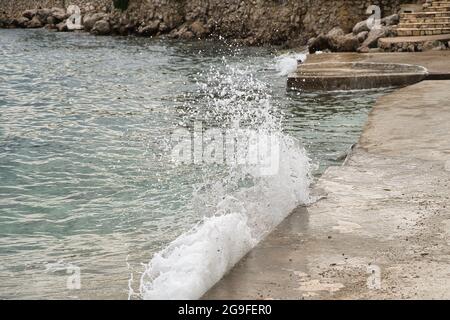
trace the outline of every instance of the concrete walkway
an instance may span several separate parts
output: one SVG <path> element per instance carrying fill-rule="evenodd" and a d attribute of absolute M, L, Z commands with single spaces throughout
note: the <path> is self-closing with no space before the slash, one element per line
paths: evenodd
<path fill-rule="evenodd" d="M 386 63 L 396 63 L 418 65 L 425 67 L 432 74 L 439 74 L 450 75 L 450 50 L 445 50 L 441 51 L 431 51 L 411 53 L 369 53 L 365 54 L 353 53 L 329 53 L 309 55 L 306 63 L 320 63 L 327 62 L 325 63 L 338 62 L 363 62 Z"/>
<path fill-rule="evenodd" d="M 213 288 L 205 295 L 204 299 L 347 299 L 400 298 L 404 299 L 427 298 L 450 298 L 450 81 L 425 81 L 380 98 L 372 111 L 357 148 L 345 166 L 329 168 L 319 180 L 314 191 L 323 198 L 307 208 L 298 208 L 282 224 L 243 259 Z"/>
<path fill-rule="evenodd" d="M 434 41 L 449 41 L 450 39 L 450 34 L 438 34 L 440 35 L 419 36 L 394 37 L 380 38 L 379 41 L 381 44 L 400 43 L 410 43 L 425 42 L 429 41 L 433 42 Z"/>
<path fill-rule="evenodd" d="M 367 54 L 349 53 L 329 53 L 309 55 L 306 63 L 299 65 L 296 72 L 289 75 L 287 81 L 288 90 L 310 91 L 325 90 L 341 90 L 364 89 L 394 86 L 399 87 L 413 84 L 423 80 L 450 80 L 450 50 L 445 51 L 432 51 L 412 53 L 371 53 Z"/>

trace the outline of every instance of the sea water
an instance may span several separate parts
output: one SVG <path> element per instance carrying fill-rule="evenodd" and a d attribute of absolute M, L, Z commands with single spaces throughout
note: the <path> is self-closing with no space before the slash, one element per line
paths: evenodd
<path fill-rule="evenodd" d="M 274 48 L 246 48 L 215 41 L 179 41 L 126 37 L 98 37 L 81 33 L 52 33 L 45 30 L 0 30 L 0 297 L 9 299 L 26 298 L 48 298 L 83 299 L 87 298 L 148 299 L 199 298 L 239 260 L 297 206 L 310 202 L 310 185 L 329 165 L 340 165 L 339 156 L 357 140 L 371 105 L 384 91 L 314 93 L 286 92 L 286 76 L 305 55 L 295 53 L 281 53 Z M 248 161 L 249 150 L 225 143 L 241 138 L 248 142 L 253 137 L 270 143 L 264 152 L 256 152 L 253 161 Z"/>

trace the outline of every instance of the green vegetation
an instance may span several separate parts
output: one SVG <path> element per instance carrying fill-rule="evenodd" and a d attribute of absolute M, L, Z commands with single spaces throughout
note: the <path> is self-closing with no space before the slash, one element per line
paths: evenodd
<path fill-rule="evenodd" d="M 129 0 L 113 0 L 114 7 L 123 11 L 127 9 L 128 8 Z"/>

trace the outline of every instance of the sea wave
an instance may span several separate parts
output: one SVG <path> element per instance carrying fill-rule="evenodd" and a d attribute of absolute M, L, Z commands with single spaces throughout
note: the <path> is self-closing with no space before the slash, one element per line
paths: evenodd
<path fill-rule="evenodd" d="M 193 201 L 200 197 L 209 214 L 205 214 L 201 222 L 169 244 L 166 248 L 155 254 L 146 267 L 140 279 L 139 296 L 144 299 L 198 299 L 203 295 L 252 248 L 270 232 L 295 208 L 310 201 L 309 188 L 311 181 L 311 164 L 305 150 L 299 141 L 282 131 L 280 119 L 281 110 L 277 107 L 264 83 L 254 78 L 250 70 L 229 66 L 226 72 L 210 72 L 211 77 L 201 86 L 209 100 L 209 110 L 197 110 L 199 114 L 207 115 L 224 126 L 232 124 L 244 125 L 254 131 L 276 137 L 276 154 L 276 170 L 264 175 L 253 165 L 228 164 L 228 171 L 225 178 L 218 181 L 204 181 L 207 187 L 202 195 L 194 194 Z"/>

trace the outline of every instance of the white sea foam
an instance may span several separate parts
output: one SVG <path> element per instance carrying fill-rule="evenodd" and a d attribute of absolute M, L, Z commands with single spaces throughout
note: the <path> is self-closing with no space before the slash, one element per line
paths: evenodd
<path fill-rule="evenodd" d="M 164 251 L 154 256 L 147 270 L 143 275 L 141 283 L 141 291 L 143 299 L 195 299 L 201 297 L 207 289 L 220 279 L 222 275 L 234 265 L 254 244 L 250 229 L 244 214 L 235 213 L 207 218 L 199 225 L 188 233 L 181 236 L 170 244 Z"/>
<path fill-rule="evenodd" d="M 163 250 L 153 256 L 141 277 L 140 286 L 140 296 L 144 299 L 198 299 L 209 289 L 253 247 L 272 230 L 298 205 L 309 202 L 310 168 L 310 161 L 300 143 L 281 131 L 280 111 L 270 100 L 270 95 L 265 84 L 255 79 L 250 72 L 242 69 L 229 67 L 227 72 L 213 72 L 204 87 L 210 100 L 209 102 L 210 112 L 215 119 L 223 117 L 223 123 L 245 123 L 251 127 L 276 135 L 279 141 L 279 154 L 278 169 L 275 174 L 261 177 L 255 173 L 254 167 L 231 165 L 226 177 L 220 181 L 205 181 L 204 194 L 194 194 L 193 202 L 200 197 L 203 207 L 199 209 L 204 217 L 198 225 L 172 242 Z"/>
<path fill-rule="evenodd" d="M 288 53 L 279 56 L 276 58 L 276 62 L 275 67 L 278 72 L 279 77 L 280 76 L 285 76 L 291 73 L 296 71 L 298 64 L 299 61 L 303 62 L 306 60 L 307 54 L 305 53 Z"/>

